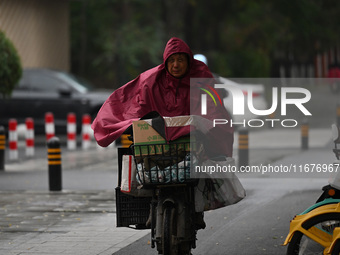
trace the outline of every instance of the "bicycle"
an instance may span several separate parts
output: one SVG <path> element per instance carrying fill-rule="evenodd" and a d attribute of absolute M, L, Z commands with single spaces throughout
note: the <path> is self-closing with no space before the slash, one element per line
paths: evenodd
<path fill-rule="evenodd" d="M 138 145 L 133 144 L 128 148 L 119 148 L 119 158 L 124 154 L 132 154 L 135 160 L 136 176 L 138 182 L 143 188 L 151 191 L 151 197 L 135 197 L 123 194 L 116 188 L 117 204 L 117 227 L 135 225 L 135 229 L 151 229 L 151 248 L 157 247 L 158 254 L 170 255 L 179 254 L 191 254 L 191 249 L 196 248 L 196 236 L 198 229 L 195 208 L 195 187 L 198 183 L 198 179 L 190 179 L 190 164 L 192 161 L 192 148 L 196 145 L 188 139 L 187 141 L 173 142 L 169 144 L 160 144 Z"/>
<path fill-rule="evenodd" d="M 190 166 L 192 149 L 195 145 L 190 140 L 187 142 L 177 142 L 168 144 L 137 145 L 132 145 L 137 166 L 137 178 L 139 182 L 144 188 L 153 190 L 153 194 L 151 202 L 151 214 L 150 218 L 151 236 L 151 245 L 153 249 L 156 243 L 159 254 L 190 254 L 191 249 L 196 247 L 196 237 L 197 229 L 195 226 L 195 219 L 196 215 L 195 210 L 194 188 L 197 183 L 197 179 L 190 179 Z"/>
<path fill-rule="evenodd" d="M 157 247 L 158 253 L 168 255 L 181 254 L 185 255 L 190 254 L 192 249 L 196 248 L 196 240 L 197 230 L 206 228 L 203 218 L 203 210 L 212 210 L 236 203 L 245 197 L 245 191 L 235 173 L 222 173 L 211 176 L 205 173 L 195 173 L 196 166 L 220 165 L 226 167 L 234 164 L 234 159 L 223 155 L 213 155 L 207 156 L 206 145 L 203 133 L 199 128 L 195 130 L 191 129 L 189 134 L 184 124 L 194 120 L 207 122 L 206 120 L 193 116 L 177 116 L 135 121 L 129 131 L 132 143 L 129 148 L 118 148 L 119 168 L 119 181 L 116 189 L 117 227 L 130 227 L 134 225 L 136 229 L 151 228 L 151 248 Z M 166 128 L 178 127 L 185 130 L 180 137 L 173 141 L 166 141 L 163 135 L 159 135 L 165 131 L 165 120 L 167 122 Z M 122 157 L 129 167 L 123 169 Z M 203 131 L 207 132 L 205 125 Z M 127 193 L 122 193 L 121 188 Z"/>

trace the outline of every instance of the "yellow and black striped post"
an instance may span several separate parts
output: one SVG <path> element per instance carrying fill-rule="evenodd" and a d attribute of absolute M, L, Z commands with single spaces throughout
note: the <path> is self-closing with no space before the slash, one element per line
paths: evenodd
<path fill-rule="evenodd" d="M 62 164 L 61 153 L 60 142 L 59 138 L 55 137 L 50 138 L 47 143 L 48 149 L 48 157 L 49 179 L 49 190 L 52 191 L 61 191 L 62 189 Z"/>
<path fill-rule="evenodd" d="M 129 148 L 132 143 L 132 141 L 128 138 L 132 135 L 128 134 L 122 134 L 121 137 L 121 146 L 124 148 Z"/>
<path fill-rule="evenodd" d="M 5 170 L 5 155 L 6 141 L 5 128 L 2 126 L 0 126 L 0 171 L 3 170 Z"/>
<path fill-rule="evenodd" d="M 304 120 L 301 126 L 301 149 L 303 150 L 307 150 L 309 146 L 309 125 L 307 120 Z"/>
<path fill-rule="evenodd" d="M 239 168 L 244 167 L 249 165 L 249 140 L 248 131 L 246 128 L 242 128 L 237 132 L 239 133 L 238 142 L 239 143 L 238 148 L 238 157 L 239 161 L 238 164 Z"/>

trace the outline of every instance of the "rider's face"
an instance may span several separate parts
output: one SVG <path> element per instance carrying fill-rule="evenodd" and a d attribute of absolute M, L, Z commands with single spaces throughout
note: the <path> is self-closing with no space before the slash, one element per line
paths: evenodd
<path fill-rule="evenodd" d="M 175 77 L 178 78 L 180 78 L 186 74 L 188 67 L 188 59 L 186 55 L 186 54 L 181 53 L 177 53 L 170 56 L 167 61 L 167 68 L 170 74 Z"/>

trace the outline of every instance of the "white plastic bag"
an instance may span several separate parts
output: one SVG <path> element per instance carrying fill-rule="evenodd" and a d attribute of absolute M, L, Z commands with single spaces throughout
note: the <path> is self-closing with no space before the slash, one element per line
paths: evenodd
<path fill-rule="evenodd" d="M 246 193 L 239 179 L 236 174 L 232 172 L 225 173 L 205 174 L 204 178 L 200 179 L 195 191 L 195 209 L 197 212 L 211 210 L 216 209 L 237 203 L 245 197 Z M 235 162 L 232 158 L 228 158 L 224 161 L 214 161 L 210 159 L 202 163 L 207 166 L 215 166 L 216 164 L 223 165 L 227 166 Z"/>
<path fill-rule="evenodd" d="M 121 192 L 122 192 L 129 195 L 139 197 L 147 197 L 152 196 L 152 190 L 150 190 L 142 189 L 142 187 L 138 185 L 136 177 L 136 168 L 135 161 L 133 155 L 123 155 L 122 158 L 122 167 L 121 188 Z"/>

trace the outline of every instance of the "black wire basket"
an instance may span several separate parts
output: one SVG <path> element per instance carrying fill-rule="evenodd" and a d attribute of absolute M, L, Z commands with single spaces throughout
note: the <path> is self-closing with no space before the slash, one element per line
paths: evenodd
<path fill-rule="evenodd" d="M 161 185 L 172 184 L 189 183 L 194 181 L 194 179 L 190 178 L 190 169 L 194 160 L 195 143 L 187 141 L 189 142 L 174 142 L 167 144 L 158 144 L 136 145 L 132 146 L 135 158 L 137 171 L 137 180 L 140 184 L 145 186 L 152 185 Z"/>

